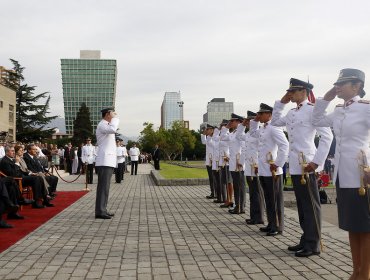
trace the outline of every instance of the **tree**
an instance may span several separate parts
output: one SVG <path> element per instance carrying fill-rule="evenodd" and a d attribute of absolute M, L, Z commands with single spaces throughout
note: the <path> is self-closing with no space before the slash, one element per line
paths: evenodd
<path fill-rule="evenodd" d="M 77 113 L 75 121 L 74 119 L 74 124 L 72 142 L 74 145 L 78 145 L 85 142 L 85 139 L 89 137 L 93 139 L 93 130 L 91 122 L 89 109 L 86 105 L 85 103 L 82 103 L 80 108 L 78 112 Z"/>
<path fill-rule="evenodd" d="M 22 83 L 25 79 L 23 75 L 24 68 L 15 59 L 10 59 L 13 65 L 12 70 L 6 70 L 8 77 L 4 79 L 4 85 L 16 92 L 16 137 L 18 141 L 26 142 L 50 138 L 53 133 L 55 128 L 46 129 L 45 127 L 49 122 L 58 116 L 46 116 L 50 113 L 49 110 L 50 95 L 47 94 L 50 92 L 45 92 L 38 94 L 35 93 L 36 86 L 29 86 L 28 84 Z"/>
<path fill-rule="evenodd" d="M 199 131 L 190 130 L 190 132 L 195 138 L 195 143 L 194 148 L 192 148 L 186 145 L 185 147 L 184 145 L 183 158 L 188 158 L 188 160 L 197 159 L 203 159 L 206 152 L 206 148 L 204 144 L 201 141 L 201 132 Z"/>

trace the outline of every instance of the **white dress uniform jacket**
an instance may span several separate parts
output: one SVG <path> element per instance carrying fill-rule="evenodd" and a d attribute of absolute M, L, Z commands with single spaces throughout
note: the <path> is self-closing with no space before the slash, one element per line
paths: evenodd
<path fill-rule="evenodd" d="M 343 105 L 337 105 L 333 113 L 326 115 L 326 109 L 330 102 L 322 99 L 317 99 L 313 113 L 313 125 L 333 128 L 336 139 L 336 146 L 334 162 L 335 167 L 334 172 L 333 182 L 336 182 L 337 175 L 339 174 L 339 184 L 341 188 L 358 188 L 361 186 L 360 181 L 360 174 L 359 163 L 362 163 L 361 150 L 365 153 L 364 159 L 369 165 L 370 153 L 369 149 L 370 137 L 370 105 L 368 101 L 363 101 L 358 95 L 352 99 L 348 101 Z"/>
<path fill-rule="evenodd" d="M 106 166 L 116 168 L 116 147 L 115 134 L 118 128 L 119 122 L 119 118 L 113 118 L 109 124 L 105 119 L 101 120 L 97 127 L 96 132 L 97 144 L 99 147 L 96 158 L 96 166 Z"/>
<path fill-rule="evenodd" d="M 91 145 L 84 145 L 82 148 L 81 159 L 83 163 L 92 164 L 95 162 L 95 148 L 94 146 L 90 144 Z"/>
<path fill-rule="evenodd" d="M 285 106 L 286 105 L 276 100 L 274 107 L 272 117 L 271 125 L 276 126 L 286 126 L 289 138 L 289 171 L 291 175 L 302 175 L 302 168 L 300 162 L 302 162 L 301 152 L 303 154 L 307 163 L 312 162 L 320 166 L 315 170 L 318 172 L 322 171 L 326 159 L 332 142 L 333 136 L 330 128 L 318 127 L 313 126 L 312 121 L 312 113 L 314 108 L 313 104 L 305 100 L 295 108 L 291 109 L 285 116 L 281 116 Z M 320 136 L 319 145 L 317 150 L 314 141 L 317 132 Z"/>
<path fill-rule="evenodd" d="M 259 176 L 272 176 L 270 169 L 270 165 L 268 162 L 268 154 L 271 153 L 273 162 L 278 166 L 276 171 L 276 175 L 281 175 L 283 172 L 281 167 L 284 165 L 288 157 L 288 142 L 282 128 L 272 126 L 270 121 L 260 127 L 259 126 L 260 123 L 252 120 L 250 122 L 250 133 L 252 137 L 258 138 L 258 170 Z"/>
<path fill-rule="evenodd" d="M 220 161 L 220 152 L 219 148 L 220 140 L 220 130 L 217 128 L 215 128 L 212 137 L 213 146 L 212 157 L 212 170 L 217 170 L 219 169 Z"/>
<path fill-rule="evenodd" d="M 117 146 L 116 150 L 117 154 L 117 164 L 120 163 L 124 163 L 125 161 L 125 157 L 128 156 L 127 151 L 127 149 L 126 148 L 121 146 Z"/>
<path fill-rule="evenodd" d="M 211 160 L 212 162 L 213 150 L 213 145 L 212 136 L 206 136 L 202 134 L 201 136 L 201 140 L 204 145 L 206 145 L 206 153 L 205 164 L 206 166 L 210 166 L 212 165 Z"/>
<path fill-rule="evenodd" d="M 257 167 L 258 159 L 258 138 L 252 137 L 249 131 L 245 134 L 245 128 L 246 127 L 241 124 L 239 124 L 236 131 L 236 136 L 240 141 L 244 141 L 245 145 L 242 149 L 241 162 L 242 160 L 245 164 L 244 176 L 256 176 L 254 166 L 256 165 Z"/>
<path fill-rule="evenodd" d="M 225 158 L 230 158 L 229 147 L 229 143 L 226 141 L 222 140 L 222 135 L 226 135 L 224 134 L 228 133 L 228 129 L 224 129 L 226 130 L 221 130 L 220 134 L 219 151 L 220 155 L 220 159 L 219 166 L 226 166 L 230 164 L 228 162 L 223 159 Z"/>
<path fill-rule="evenodd" d="M 231 134 L 226 127 L 222 127 L 221 132 L 221 141 L 225 141 L 228 142 L 229 146 L 229 151 L 230 155 L 229 162 L 229 170 L 232 171 L 242 171 L 242 169 L 238 170 L 237 169 L 237 156 L 239 159 L 239 163 L 243 165 L 243 171 L 244 169 L 244 162 L 241 161 L 241 148 L 244 144 L 244 142 L 237 139 L 236 136 L 236 130 L 234 130 Z"/>
<path fill-rule="evenodd" d="M 139 159 L 140 152 L 139 148 L 135 147 L 131 147 L 129 151 L 129 156 L 130 154 L 131 161 L 138 161 Z"/>

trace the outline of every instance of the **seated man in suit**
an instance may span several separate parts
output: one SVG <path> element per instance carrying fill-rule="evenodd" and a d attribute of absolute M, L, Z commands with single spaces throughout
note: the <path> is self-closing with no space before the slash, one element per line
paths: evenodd
<path fill-rule="evenodd" d="M 49 184 L 50 185 L 49 190 L 50 197 L 51 196 L 55 196 L 56 194 L 56 190 L 58 181 L 58 177 L 57 177 L 46 172 L 46 171 L 40 162 L 37 157 L 37 146 L 34 144 L 29 144 L 27 147 L 27 153 L 23 154 L 23 158 L 27 165 L 27 168 L 31 171 L 35 173 L 42 173 L 45 175 L 44 177 Z"/>
<path fill-rule="evenodd" d="M 0 228 L 12 228 L 13 226 L 9 224 L 8 224 L 3 220 L 2 219 L 2 214 L 6 212 L 7 211 L 9 217 L 9 214 L 17 213 L 19 207 L 11 203 L 6 187 L 2 180 L 0 180 Z"/>
<path fill-rule="evenodd" d="M 7 146 L 5 149 L 6 156 L 1 159 L 0 166 L 0 170 L 6 175 L 10 177 L 18 177 L 22 178 L 23 185 L 27 185 L 31 186 L 33 192 L 33 196 L 35 201 L 32 206 L 35 208 L 44 208 L 44 206 L 51 207 L 55 205 L 51 204 L 47 198 L 47 195 L 44 188 L 42 179 L 37 176 L 29 176 L 28 174 L 24 174 L 21 170 L 19 164 L 19 157 L 15 158 L 15 149 L 11 146 Z"/>
<path fill-rule="evenodd" d="M 17 203 L 16 191 L 15 193 L 12 185 L 10 189 L 13 193 L 8 193 L 8 188 L 4 182 L 6 178 L 0 178 L 0 228 L 8 228 L 13 227 L 2 220 L 2 215 L 6 212 L 8 212 L 8 219 L 23 219 L 25 218 L 17 213 L 19 206 L 14 203 L 15 200 Z M 17 185 L 18 190 L 19 192 L 19 189 Z M 7 181 L 10 182 L 10 180 Z"/>

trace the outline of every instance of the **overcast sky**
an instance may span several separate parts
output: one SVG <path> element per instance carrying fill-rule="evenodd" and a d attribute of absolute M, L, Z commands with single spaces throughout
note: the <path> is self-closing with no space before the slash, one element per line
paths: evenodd
<path fill-rule="evenodd" d="M 118 68 L 116 108 L 121 120 L 120 131 L 127 136 L 138 136 L 144 122 L 149 121 L 160 127 L 160 108 L 165 91 L 180 91 L 184 104 L 184 119 L 189 120 L 191 128 L 198 129 L 208 102 L 215 97 L 223 97 L 234 103 L 235 114 L 245 115 L 247 110 L 257 111 L 260 101 L 271 105 L 285 93 L 291 77 L 306 80 L 308 76 L 314 87 L 315 96 L 322 96 L 332 85 L 342 68 L 359 68 L 370 76 L 370 0 L 358 1 L 305 1 L 193 0 L 133 0 L 101 1 L 89 0 L 37 1 L 33 0 L 11 1 L 2 0 L 0 12 L 1 35 L 0 52 L 0 65 L 11 68 L 10 57 L 17 60 L 26 68 L 25 74 L 27 84 L 38 86 L 38 92 L 51 91 L 51 113 L 64 117 L 62 91 L 60 58 L 79 58 L 79 51 L 84 49 L 101 50 L 103 59 L 117 59 Z"/>

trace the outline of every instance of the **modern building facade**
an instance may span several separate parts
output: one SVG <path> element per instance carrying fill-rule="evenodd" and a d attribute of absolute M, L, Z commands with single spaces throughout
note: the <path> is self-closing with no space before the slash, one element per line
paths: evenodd
<path fill-rule="evenodd" d="M 181 93 L 179 92 L 165 92 L 165 93 L 161 108 L 161 127 L 165 129 L 169 129 L 171 128 L 174 121 L 183 121 L 183 107 L 184 103 L 181 99 Z"/>
<path fill-rule="evenodd" d="M 203 116 L 203 122 L 200 126 L 201 131 L 204 127 L 205 127 L 207 123 L 214 126 L 218 126 L 222 121 L 224 119 L 229 119 L 234 110 L 233 103 L 234 102 L 227 102 L 226 103 L 225 98 L 213 98 L 207 105 L 207 111 Z"/>
<path fill-rule="evenodd" d="M 16 92 L 0 84 L 0 142 L 5 141 L 16 141 Z"/>
<path fill-rule="evenodd" d="M 84 50 L 80 50 L 80 59 L 61 59 L 61 65 L 63 89 L 64 111 L 65 115 L 66 131 L 67 134 L 73 134 L 73 123 L 80 108 L 83 102 L 89 109 L 91 122 L 95 133 L 96 126 L 101 121 L 101 114 L 100 109 L 115 106 L 117 71 L 117 62 L 113 59 L 100 59 L 100 51 Z"/>

